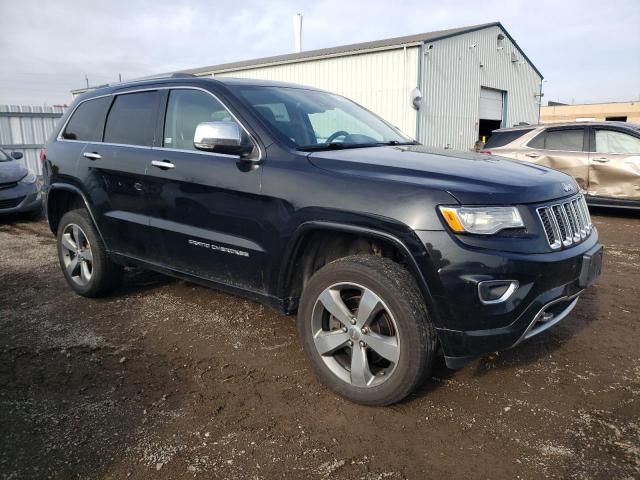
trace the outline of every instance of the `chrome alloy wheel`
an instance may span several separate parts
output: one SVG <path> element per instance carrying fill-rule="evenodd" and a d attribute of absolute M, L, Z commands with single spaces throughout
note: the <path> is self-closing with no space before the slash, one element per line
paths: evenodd
<path fill-rule="evenodd" d="M 77 224 L 69 224 L 64 229 L 61 242 L 61 247 L 64 267 L 72 281 L 81 286 L 86 286 L 91 279 L 93 268 L 93 257 L 91 247 L 84 231 Z"/>
<path fill-rule="evenodd" d="M 311 320 L 314 344 L 322 359 L 331 372 L 344 381 L 356 387 L 374 387 L 386 381 L 393 373 L 400 357 L 400 341 L 396 322 L 392 314 L 380 297 L 368 288 L 352 283 L 339 283 L 331 286 L 321 293 L 314 306 Z"/>

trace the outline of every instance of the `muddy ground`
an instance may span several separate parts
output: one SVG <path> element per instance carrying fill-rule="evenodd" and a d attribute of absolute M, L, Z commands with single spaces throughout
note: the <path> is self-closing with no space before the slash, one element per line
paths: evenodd
<path fill-rule="evenodd" d="M 557 327 L 509 351 L 484 357 L 458 372 L 448 371 L 441 362 L 417 394 L 390 408 L 368 408 L 346 402 L 318 384 L 307 365 L 298 342 L 293 318 L 280 315 L 258 304 L 153 273 L 129 270 L 122 288 L 108 298 L 93 301 L 74 295 L 65 284 L 56 259 L 54 240 L 45 223 L 12 218 L 0 220 L 0 478 L 188 478 L 287 479 L 562 478 L 640 478 L 640 216 L 601 211 L 593 216 L 606 248 L 604 273 L 597 286 L 586 292 L 573 313 Z"/>

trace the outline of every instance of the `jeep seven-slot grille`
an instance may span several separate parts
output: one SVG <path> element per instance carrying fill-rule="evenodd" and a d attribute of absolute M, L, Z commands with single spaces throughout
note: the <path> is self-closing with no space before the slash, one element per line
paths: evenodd
<path fill-rule="evenodd" d="M 552 249 L 558 249 L 579 243 L 588 237 L 592 229 L 592 224 L 587 205 L 583 195 L 579 195 L 567 201 L 551 205 L 538 208 L 537 211 L 541 221 L 549 244 Z"/>

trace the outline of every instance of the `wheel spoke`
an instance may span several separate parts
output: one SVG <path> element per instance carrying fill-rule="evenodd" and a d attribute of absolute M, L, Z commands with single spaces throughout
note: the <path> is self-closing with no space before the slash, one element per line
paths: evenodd
<path fill-rule="evenodd" d="M 79 260 L 77 256 L 70 261 L 66 268 L 68 273 L 72 277 L 76 275 L 76 271 L 79 265 Z"/>
<path fill-rule="evenodd" d="M 67 233 L 64 233 L 62 237 L 62 246 L 66 249 L 73 252 L 77 249 L 77 245 L 76 244 L 71 237 L 71 234 Z"/>
<path fill-rule="evenodd" d="M 73 225 L 72 228 L 72 234 L 74 241 L 78 247 L 79 248 L 83 247 L 82 246 L 81 235 L 79 227 L 77 225 Z"/>
<path fill-rule="evenodd" d="M 85 249 L 82 253 L 82 258 L 87 261 L 91 263 L 93 262 L 93 260 L 92 251 L 89 249 Z"/>
<path fill-rule="evenodd" d="M 385 336 L 370 332 L 365 339 L 366 342 L 372 350 L 382 357 L 395 364 L 399 359 L 399 348 L 396 336 Z"/>
<path fill-rule="evenodd" d="M 361 387 L 366 387 L 373 378 L 373 375 L 370 370 L 367 357 L 366 348 L 362 348 L 356 342 L 352 347 L 351 370 L 351 383 L 356 386 Z"/>
<path fill-rule="evenodd" d="M 349 327 L 352 323 L 350 321 L 352 317 L 351 313 L 341 298 L 339 290 L 327 289 L 320 295 L 319 300 L 327 311 L 345 326 Z"/>
<path fill-rule="evenodd" d="M 88 265 L 86 261 L 81 261 L 80 264 L 81 265 L 80 269 L 80 273 L 81 277 L 85 282 L 89 281 L 91 276 L 91 272 Z"/>
<path fill-rule="evenodd" d="M 369 324 L 382 307 L 382 305 L 379 297 L 369 289 L 364 289 L 359 304 L 357 314 L 357 326 L 361 328 Z"/>
<path fill-rule="evenodd" d="M 333 353 L 346 345 L 349 339 L 348 334 L 340 330 L 329 332 L 320 330 L 314 337 L 315 346 L 320 354 L 325 356 L 333 354 Z"/>

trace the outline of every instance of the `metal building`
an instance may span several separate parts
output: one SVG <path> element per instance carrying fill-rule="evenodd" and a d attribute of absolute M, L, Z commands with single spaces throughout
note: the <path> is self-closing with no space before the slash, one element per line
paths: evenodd
<path fill-rule="evenodd" d="M 367 107 L 422 143 L 435 147 L 468 150 L 480 139 L 496 128 L 528 123 L 538 123 L 542 75 L 499 22 L 486 24 L 277 56 L 192 69 L 182 71 L 200 76 L 212 75 L 285 81 L 313 86 L 343 95 Z"/>

